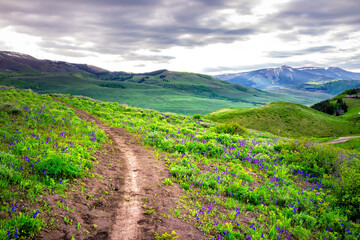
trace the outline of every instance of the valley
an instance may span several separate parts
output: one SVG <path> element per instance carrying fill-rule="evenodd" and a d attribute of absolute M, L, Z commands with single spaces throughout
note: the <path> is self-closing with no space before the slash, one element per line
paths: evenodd
<path fill-rule="evenodd" d="M 285 101 L 308 105 L 333 97 L 332 93 L 310 92 L 305 89 L 284 89 L 264 91 L 226 81 L 219 80 L 208 75 L 164 70 L 138 74 L 123 72 L 112 72 L 96 67 L 88 65 L 37 59 L 28 55 L 2 51 L 0 55 L 0 85 L 9 86 L 25 89 L 31 89 L 40 93 L 60 93 L 86 96 L 105 101 L 117 102 L 137 107 L 153 109 L 163 112 L 171 112 L 190 115 L 199 114 L 206 114 L 222 108 L 230 107 L 237 108 L 249 108 L 258 107 L 274 101 Z"/>

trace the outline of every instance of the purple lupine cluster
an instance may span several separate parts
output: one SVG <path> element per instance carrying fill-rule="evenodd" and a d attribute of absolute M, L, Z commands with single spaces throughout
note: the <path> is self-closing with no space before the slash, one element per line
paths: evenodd
<path fill-rule="evenodd" d="M 17 227 L 13 227 L 11 230 L 10 227 L 7 231 L 7 234 L 10 239 L 11 239 L 13 235 L 16 239 L 19 237 L 18 232 L 18 231 Z M 13 234 L 12 233 L 13 231 Z"/>
<path fill-rule="evenodd" d="M 36 218 L 39 213 L 41 213 L 38 209 L 32 216 L 32 218 Z"/>
<path fill-rule="evenodd" d="M 11 208 L 8 212 L 9 216 L 10 216 L 14 213 L 16 212 L 17 206 L 16 204 L 12 203 L 11 204 Z"/>

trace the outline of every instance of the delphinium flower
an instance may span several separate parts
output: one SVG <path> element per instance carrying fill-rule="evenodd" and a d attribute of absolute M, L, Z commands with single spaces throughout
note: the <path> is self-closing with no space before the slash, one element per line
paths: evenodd
<path fill-rule="evenodd" d="M 350 229 L 346 229 L 346 231 L 348 235 L 352 235 L 353 234 L 351 230 Z"/>
<path fill-rule="evenodd" d="M 251 224 L 250 227 L 251 229 L 256 230 L 256 227 L 255 229 L 254 224 Z"/>
<path fill-rule="evenodd" d="M 18 238 L 17 228 L 15 228 L 14 235 L 15 238 Z"/>
<path fill-rule="evenodd" d="M 37 216 L 40 212 L 38 209 L 32 216 L 32 218 L 36 218 Z"/>
<path fill-rule="evenodd" d="M 13 213 L 15 213 L 17 208 L 17 207 L 16 203 L 15 206 L 12 202 L 11 204 L 12 208 L 11 207 L 11 211 L 8 211 L 10 217 L 12 214 Z"/>

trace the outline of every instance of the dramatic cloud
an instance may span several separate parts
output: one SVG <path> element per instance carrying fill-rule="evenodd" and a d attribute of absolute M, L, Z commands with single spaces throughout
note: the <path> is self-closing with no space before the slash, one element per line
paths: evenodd
<path fill-rule="evenodd" d="M 294 56 L 305 55 L 318 52 L 327 52 L 331 50 L 336 48 L 332 46 L 319 46 L 317 47 L 312 47 L 304 49 L 292 51 L 273 51 L 268 54 L 269 57 L 276 58 L 286 58 Z"/>
<path fill-rule="evenodd" d="M 150 1 L 114 1 L 110 0 L 102 1 L 78 1 L 69 0 L 61 1 L 47 0 L 32 2 L 25 0 L 17 0 L 1 4 L 0 12 L 1 16 L 0 26 L 5 27 L 10 25 L 17 31 L 41 37 L 47 42 L 42 47 L 47 48 L 51 42 L 65 36 L 72 36 L 80 42 L 88 41 L 93 42 L 94 46 L 89 47 L 85 50 L 97 51 L 101 53 L 122 53 L 139 49 L 161 49 L 176 46 L 192 47 L 221 42 L 232 42 L 244 36 L 252 34 L 255 30 L 247 26 L 234 26 L 228 29 L 222 26 L 224 19 L 216 17 L 219 10 L 232 8 L 242 14 L 250 14 L 250 10 L 255 1 L 250 4 L 245 1 L 206 1 L 202 0 L 192 1 L 181 0 L 167 1 L 154 0 Z M 76 51 L 73 45 L 63 45 L 59 48 L 68 47 Z"/>
<path fill-rule="evenodd" d="M 257 0 L 138 0 L 35 0 L 0 1 L 0 33 L 7 32 L 2 37 L 2 45 L 19 51 L 25 48 L 18 46 L 19 39 L 13 40 L 21 34 L 23 41 L 32 43 L 32 52 L 37 56 L 55 57 L 59 59 L 96 63 L 105 68 L 117 68 L 130 68 L 129 71 L 142 69 L 151 70 L 158 68 L 167 68 L 175 70 L 200 71 L 207 69 L 231 69 L 235 66 L 244 67 L 279 63 L 279 59 L 295 62 L 306 62 L 306 56 L 318 54 L 316 59 L 325 64 L 334 58 L 334 53 L 343 49 L 351 50 L 346 57 L 352 58 L 360 48 L 359 38 L 360 15 L 358 0 L 331 1 L 333 0 L 279 0 L 275 1 Z M 213 53 L 213 58 L 209 58 L 209 50 Z M 194 58 L 188 61 L 186 55 Z M 348 66 L 353 68 L 354 64 Z"/>

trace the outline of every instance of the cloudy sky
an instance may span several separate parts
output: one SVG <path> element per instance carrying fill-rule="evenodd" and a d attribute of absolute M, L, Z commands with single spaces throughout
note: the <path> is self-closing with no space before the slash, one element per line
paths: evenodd
<path fill-rule="evenodd" d="M 143 72 L 164 69 L 212 74 L 228 72 L 235 72 L 282 65 L 299 66 L 337 66 L 360 73 L 360 0 L 190 0 L 24 0 L 0 0 L 0 50 L 16 51 L 32 55 L 37 58 L 92 64 L 113 71 Z"/>

